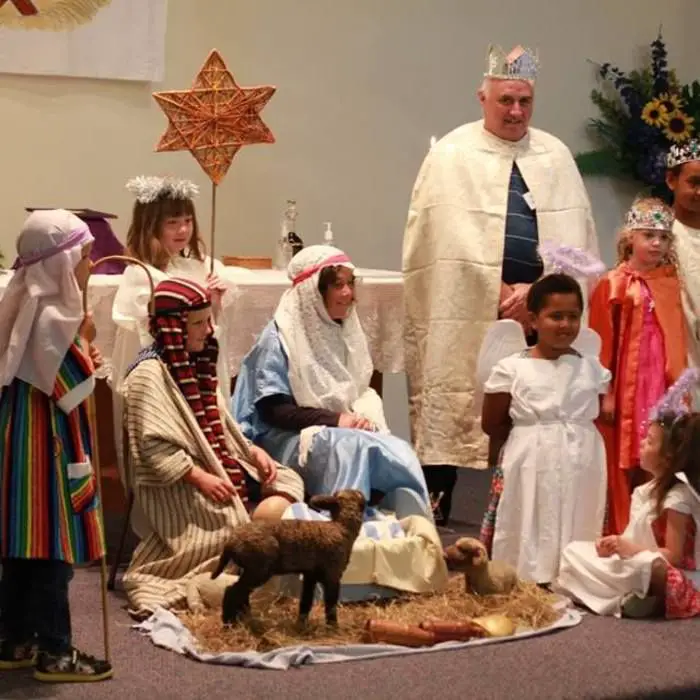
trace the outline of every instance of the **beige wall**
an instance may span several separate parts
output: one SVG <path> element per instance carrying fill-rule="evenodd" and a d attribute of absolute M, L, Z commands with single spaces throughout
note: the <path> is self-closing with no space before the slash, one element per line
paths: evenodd
<path fill-rule="evenodd" d="M 442 135 L 460 123 L 480 116 L 474 93 L 482 75 L 487 44 L 491 41 L 509 46 L 519 42 L 539 48 L 542 65 L 534 124 L 558 135 L 575 150 L 586 147 L 585 120 L 593 114 L 588 95 L 594 84 L 594 71 L 587 58 L 632 68 L 662 22 L 674 65 L 683 80 L 693 77 L 698 61 L 695 33 L 700 23 L 700 4 L 695 0 L 506 0 L 496 3 L 468 0 L 254 0 L 169 0 L 166 75 L 163 85 L 0 75 L 0 133 L 3 170 L 0 203 L 0 248 L 10 258 L 25 206 L 88 206 L 117 212 L 116 233 L 125 234 L 131 202 L 123 182 L 138 173 L 175 173 L 195 179 L 208 193 L 206 177 L 187 153 L 153 154 L 153 147 L 167 122 L 150 95 L 152 90 L 187 88 L 211 47 L 220 49 L 240 84 L 273 83 L 279 88 L 263 114 L 279 143 L 246 148 L 239 154 L 219 192 L 217 253 L 272 254 L 280 214 L 287 197 L 299 200 L 299 232 L 307 243 L 321 242 L 323 221 L 332 219 L 337 241 L 360 265 L 398 267 L 409 191 L 432 134 Z M 612 251 L 610 235 L 634 190 L 601 181 L 588 183 L 606 256 Z M 391 401 L 390 418 L 405 433 L 404 402 L 399 397 Z M 205 230 L 209 217 L 209 203 L 205 194 L 198 209 Z"/>

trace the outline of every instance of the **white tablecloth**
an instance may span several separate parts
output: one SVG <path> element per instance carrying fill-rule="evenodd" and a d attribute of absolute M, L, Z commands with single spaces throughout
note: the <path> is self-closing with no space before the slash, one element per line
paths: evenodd
<path fill-rule="evenodd" d="M 402 372 L 404 368 L 402 333 L 403 319 L 403 280 L 400 272 L 381 270 L 358 269 L 356 273 L 360 281 L 357 288 L 358 312 L 369 343 L 375 369 L 385 374 Z M 238 286 L 236 301 L 228 307 L 227 314 L 231 315 L 226 325 L 228 329 L 227 345 L 231 370 L 234 375 L 238 373 L 241 361 L 273 314 L 281 295 L 290 284 L 284 272 L 273 270 L 249 270 L 241 268 L 226 268 L 226 276 Z M 107 275 L 93 274 L 89 283 L 89 300 L 97 330 L 96 343 L 109 366 L 115 338 L 115 327 L 111 315 L 113 299 L 121 279 L 120 275 Z M 1 297 L 13 273 L 0 274 L 0 297 Z"/>

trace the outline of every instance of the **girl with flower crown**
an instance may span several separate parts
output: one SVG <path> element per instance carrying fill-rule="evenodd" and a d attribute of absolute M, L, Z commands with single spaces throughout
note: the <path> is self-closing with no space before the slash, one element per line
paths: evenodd
<path fill-rule="evenodd" d="M 589 323 L 602 339 L 601 362 L 612 372 L 612 381 L 603 402 L 599 427 L 606 443 L 608 479 L 607 534 L 620 534 L 627 525 L 630 513 L 630 494 L 637 481 L 646 479 L 646 471 L 640 469 L 640 447 L 646 433 L 648 412 L 679 377 L 688 364 L 680 285 L 675 263 L 672 229 L 674 217 L 670 208 L 658 198 L 637 199 L 628 212 L 618 238 L 618 264 L 597 285 L 591 297 Z"/>
<path fill-rule="evenodd" d="M 230 398 L 231 375 L 227 362 L 223 311 L 234 299 L 233 284 L 223 281 L 224 267 L 218 260 L 211 261 L 204 251 L 204 243 L 200 235 L 194 202 L 199 190 L 195 184 L 187 180 L 149 176 L 139 176 L 128 181 L 126 187 L 136 198 L 127 237 L 127 254 L 146 264 L 155 284 L 171 277 L 185 278 L 196 282 L 207 289 L 212 299 L 212 309 L 220 350 L 217 369 L 219 386 L 226 400 Z M 142 348 L 149 346 L 153 341 L 148 329 L 148 304 L 151 294 L 148 277 L 140 266 L 133 265 L 126 268 L 114 301 L 112 316 L 117 328 L 112 361 L 112 382 L 114 417 L 114 433 L 118 462 L 123 481 L 122 419 L 122 402 L 119 392 L 127 370 Z"/>
<path fill-rule="evenodd" d="M 594 541 L 575 541 L 563 550 L 556 590 L 570 596 L 599 615 L 621 615 L 627 617 L 645 617 L 660 613 L 672 620 L 700 615 L 700 578 L 695 574 L 700 556 L 700 541 L 697 537 L 700 518 L 700 413 L 686 413 L 687 394 L 698 381 L 698 369 L 688 369 L 653 411 L 648 429 L 640 445 L 640 464 L 651 480 L 636 488 L 632 496 L 631 517 L 622 535 L 611 534 Z"/>

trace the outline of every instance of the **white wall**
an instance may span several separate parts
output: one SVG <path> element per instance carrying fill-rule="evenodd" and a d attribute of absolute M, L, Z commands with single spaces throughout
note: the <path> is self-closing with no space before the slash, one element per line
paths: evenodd
<path fill-rule="evenodd" d="M 151 90 L 187 88 L 211 48 L 219 48 L 241 85 L 276 84 L 279 90 L 262 114 L 279 142 L 246 148 L 238 155 L 218 197 L 217 254 L 271 254 L 286 198 L 298 199 L 300 233 L 306 242 L 320 242 L 324 220 L 332 220 L 337 242 L 362 266 L 398 267 L 409 192 L 432 133 L 439 136 L 480 114 L 474 93 L 483 73 L 488 42 L 538 47 L 542 64 L 533 124 L 555 133 L 575 150 L 589 147 L 584 124 L 593 111 L 588 97 L 596 77 L 588 59 L 635 68 L 662 21 L 672 60 L 683 81 L 696 76 L 697 55 L 695 31 L 700 24 L 700 5 L 694 0 L 502 0 L 498 4 L 468 0 L 254 0 L 169 0 L 165 82 L 159 85 L 0 75 L 0 134 L 3 169 L 0 202 L 0 248 L 10 258 L 25 206 L 88 206 L 118 213 L 115 231 L 124 237 L 131 201 L 123 186 L 128 177 L 144 172 L 175 173 L 195 179 L 207 193 L 207 180 L 188 153 L 152 153 L 167 121 L 151 97 Z M 611 259 L 611 235 L 635 190 L 602 181 L 588 182 L 604 250 Z M 405 398 L 400 377 L 389 386 L 390 421 L 406 435 Z M 209 218 L 208 196 L 203 196 L 198 210 L 205 229 Z"/>

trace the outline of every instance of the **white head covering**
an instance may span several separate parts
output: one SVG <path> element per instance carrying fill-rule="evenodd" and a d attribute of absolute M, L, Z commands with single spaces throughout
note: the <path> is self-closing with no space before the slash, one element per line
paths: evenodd
<path fill-rule="evenodd" d="M 83 246 L 94 240 L 88 226 L 76 216 L 65 210 L 34 211 L 27 219 L 17 240 L 18 266 L 0 302 L 0 388 L 9 385 L 15 377 L 31 384 L 48 395 L 52 394 L 59 369 L 83 319 L 82 296 L 73 271 L 80 260 Z"/>
<path fill-rule="evenodd" d="M 339 412 L 349 412 L 355 402 L 368 390 L 373 368 L 366 338 L 354 306 L 341 324 L 330 318 L 318 287 L 320 271 L 326 267 L 340 265 L 351 269 L 355 267 L 342 251 L 331 246 L 315 245 L 304 249 L 294 256 L 288 267 L 288 275 L 294 286 L 286 291 L 279 303 L 274 317 L 289 361 L 289 378 L 295 401 L 302 406 L 320 407 Z"/>

